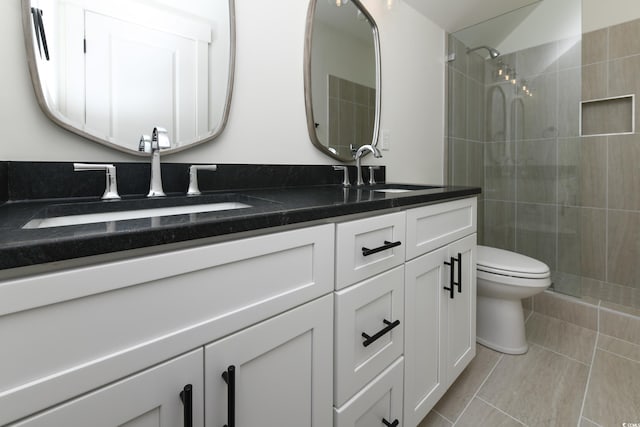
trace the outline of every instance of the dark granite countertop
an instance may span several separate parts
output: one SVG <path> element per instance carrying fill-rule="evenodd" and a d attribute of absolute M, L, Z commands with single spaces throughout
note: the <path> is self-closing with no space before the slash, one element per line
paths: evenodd
<path fill-rule="evenodd" d="M 170 196 L 159 201 L 143 198 L 124 199 L 120 201 L 102 201 L 96 198 L 43 200 L 19 202 L 8 202 L 0 205 L 0 270 L 4 270 L 117 252 L 251 231 L 363 213 L 440 201 L 480 194 L 480 188 L 460 187 L 424 187 L 410 192 L 388 193 L 373 190 L 387 187 L 400 188 L 404 186 L 387 184 L 374 187 L 344 188 L 339 185 L 327 185 L 209 192 L 197 197 Z M 220 201 L 240 202 L 251 206 L 242 209 L 126 220 L 36 229 L 22 229 L 24 225 L 34 218 L 77 214 L 108 210 L 133 209 L 155 203 L 179 205 L 217 202 Z"/>

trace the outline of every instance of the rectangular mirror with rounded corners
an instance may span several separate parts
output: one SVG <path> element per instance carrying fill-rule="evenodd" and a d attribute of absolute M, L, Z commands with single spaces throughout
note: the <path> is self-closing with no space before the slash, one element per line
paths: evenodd
<path fill-rule="evenodd" d="M 343 161 L 353 161 L 353 152 L 363 145 L 370 144 L 375 145 L 378 139 L 380 110 L 380 46 L 377 26 L 371 15 L 358 0 L 311 0 L 307 18 L 304 61 L 305 101 L 307 117 L 307 125 L 311 141 L 318 149 L 333 158 Z"/>
<path fill-rule="evenodd" d="M 45 114 L 55 123 L 72 132 L 115 149 L 133 154 L 148 155 L 137 151 L 141 134 L 149 134 L 155 126 L 162 126 L 170 132 L 171 146 L 167 153 L 176 152 L 213 139 L 221 133 L 226 123 L 230 106 L 233 82 L 235 43 L 234 0 L 29 0 L 22 0 L 24 31 L 30 71 L 37 99 Z"/>

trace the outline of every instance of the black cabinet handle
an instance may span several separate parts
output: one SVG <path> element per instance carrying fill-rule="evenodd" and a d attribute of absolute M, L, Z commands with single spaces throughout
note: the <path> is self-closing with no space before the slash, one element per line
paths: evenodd
<path fill-rule="evenodd" d="M 461 293 L 462 283 L 462 254 L 458 253 L 456 258 L 452 257 L 450 258 L 450 262 L 446 262 L 443 264 L 450 266 L 450 283 L 449 287 L 444 287 L 444 289 L 450 292 L 450 298 L 453 299 L 454 297 L 454 286 L 457 287 L 458 293 Z M 455 281 L 455 272 L 454 267 L 457 261 L 458 282 Z"/>
<path fill-rule="evenodd" d="M 222 373 L 222 379 L 226 382 L 228 386 L 227 412 L 228 422 L 223 427 L 235 427 L 235 365 L 230 365 L 225 372 Z"/>
<path fill-rule="evenodd" d="M 399 420 L 397 419 L 390 423 L 390 422 L 383 418 L 382 421 L 383 424 L 388 427 L 397 427 L 399 424 Z"/>
<path fill-rule="evenodd" d="M 454 292 L 455 276 L 454 267 L 453 269 L 456 259 L 452 257 L 451 256 L 450 261 L 451 262 L 446 262 L 443 264 L 450 266 L 450 272 L 449 287 L 444 286 L 446 287 L 442 288 L 450 292 L 450 299 L 454 299 Z"/>
<path fill-rule="evenodd" d="M 458 289 L 458 293 L 461 293 L 462 279 L 462 254 L 458 253 L 457 257 L 457 261 L 458 265 L 457 264 L 458 276 L 458 281 L 456 285 Z"/>
<path fill-rule="evenodd" d="M 372 336 L 370 336 L 364 332 L 362 332 L 362 337 L 366 339 L 362 343 L 365 348 L 371 344 L 400 324 L 400 319 L 393 322 L 389 322 L 388 320 L 384 319 L 383 321 L 387 326 Z"/>
<path fill-rule="evenodd" d="M 368 256 L 382 251 L 396 247 L 401 245 L 401 241 L 391 242 L 385 240 L 384 245 L 373 249 L 369 249 L 365 247 L 362 247 L 362 252 L 363 256 Z"/>
<path fill-rule="evenodd" d="M 192 409 L 192 385 L 187 383 L 179 394 L 180 398 L 183 403 L 183 410 L 184 424 L 183 422 L 184 427 L 192 427 L 193 410 Z"/>

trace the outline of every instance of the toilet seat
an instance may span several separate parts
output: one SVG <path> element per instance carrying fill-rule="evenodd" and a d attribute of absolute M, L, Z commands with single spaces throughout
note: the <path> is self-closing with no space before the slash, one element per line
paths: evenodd
<path fill-rule="evenodd" d="M 477 248 L 477 268 L 478 278 L 482 277 L 491 280 L 496 280 L 495 275 L 504 277 L 501 279 L 512 285 L 520 284 L 525 285 L 536 280 L 546 279 L 550 279 L 550 270 L 546 264 L 533 258 L 520 254 L 500 249 L 478 245 Z M 516 279 L 534 279 L 532 280 L 518 280 Z"/>

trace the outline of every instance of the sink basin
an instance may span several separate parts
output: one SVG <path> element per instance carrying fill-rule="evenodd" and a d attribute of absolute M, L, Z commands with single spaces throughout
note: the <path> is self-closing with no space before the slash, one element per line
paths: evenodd
<path fill-rule="evenodd" d="M 58 204 L 46 207 L 21 228 L 25 229 L 36 229 L 108 222 L 177 215 L 193 214 L 244 209 L 252 207 L 252 198 L 233 194 L 224 194 L 195 197 L 180 197 L 156 199 L 147 199 Z M 260 198 L 254 200 L 258 203 L 263 202 Z"/>

